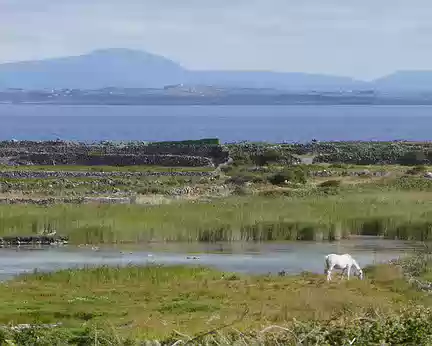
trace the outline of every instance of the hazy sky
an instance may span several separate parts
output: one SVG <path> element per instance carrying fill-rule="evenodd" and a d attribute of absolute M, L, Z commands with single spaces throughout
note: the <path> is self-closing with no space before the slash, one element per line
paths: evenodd
<path fill-rule="evenodd" d="M 99 48 L 134 48 L 164 55 L 191 69 L 239 69 L 314 72 L 352 76 L 367 79 L 404 69 L 432 69 L 432 0 L 426 0 L 79 0 L 0 0 L 0 62 L 80 54 Z"/>

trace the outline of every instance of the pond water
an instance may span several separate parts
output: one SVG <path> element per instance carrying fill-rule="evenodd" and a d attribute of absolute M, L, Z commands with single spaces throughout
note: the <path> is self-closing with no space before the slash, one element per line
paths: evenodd
<path fill-rule="evenodd" d="M 241 243 L 197 244 L 154 244 L 124 248 L 107 247 L 96 250 L 89 248 L 81 248 L 73 246 L 30 248 L 25 247 L 0 249 L 0 281 L 12 279 L 15 275 L 35 271 L 53 271 L 61 269 L 103 265 L 118 266 L 124 266 L 130 264 L 157 264 L 170 265 L 187 264 L 209 266 L 225 271 L 254 274 L 276 273 L 283 270 L 290 274 L 296 274 L 304 271 L 323 273 L 323 257 L 329 253 L 350 253 L 356 258 L 362 267 L 372 264 L 386 261 L 406 255 L 422 245 L 418 243 L 377 239 L 372 237 L 360 237 L 355 239 L 331 243 L 297 242 L 250 244 Z M 196 257 L 196 260 L 187 257 Z"/>

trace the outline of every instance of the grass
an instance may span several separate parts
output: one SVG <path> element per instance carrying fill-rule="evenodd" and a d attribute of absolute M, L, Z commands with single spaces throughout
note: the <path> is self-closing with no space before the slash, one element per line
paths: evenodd
<path fill-rule="evenodd" d="M 295 319 L 302 321 L 327 321 L 333 319 L 340 320 L 356 317 L 371 311 L 390 313 L 414 303 L 430 306 L 431 298 L 411 289 L 396 268 L 385 265 L 366 270 L 366 280 L 335 281 L 327 284 L 323 275 L 306 274 L 290 277 L 248 276 L 219 272 L 208 268 L 175 266 L 171 267 L 138 267 L 114 268 L 102 267 L 90 269 L 68 270 L 45 274 L 24 275 L 0 285 L 1 309 L 0 323 L 45 323 L 62 322 L 65 328 L 77 328 L 88 324 L 112 325 L 120 334 L 149 339 L 161 339 L 169 337 L 173 331 L 193 335 L 231 322 L 246 314 L 235 326 L 239 331 L 262 329 L 269 325 L 288 325 Z"/>
<path fill-rule="evenodd" d="M 94 243 L 160 241 L 226 241 L 249 240 L 255 241 L 278 240 L 297 240 L 330 239 L 351 234 L 378 235 L 390 238 L 427 240 L 432 238 L 432 199 L 429 192 L 421 191 L 395 191 L 379 192 L 368 191 L 361 193 L 350 193 L 301 197 L 276 197 L 272 198 L 255 196 L 233 197 L 206 203 L 186 202 L 151 206 L 129 205 L 59 205 L 44 207 L 29 205 L 0 205 L 0 234 L 21 234 L 35 233 L 39 230 L 48 227 L 55 228 L 60 233 L 69 235 L 73 243 Z"/>
<path fill-rule="evenodd" d="M 228 174 L 252 174 L 252 186 L 234 185 L 230 186 L 237 196 L 200 201 L 183 199 L 168 204 L 147 206 L 137 205 L 59 205 L 47 207 L 40 207 L 29 205 L 0 205 L 0 235 L 11 235 L 35 233 L 44 228 L 55 228 L 59 232 L 70 236 L 73 243 L 95 243 L 163 241 L 251 241 L 336 239 L 354 234 L 373 235 L 410 240 L 428 240 L 432 238 L 432 197 L 432 181 L 415 176 L 400 176 L 399 168 L 388 166 L 396 176 L 373 179 L 358 177 L 347 177 L 311 179 L 305 184 L 298 186 L 273 186 L 261 178 L 270 172 L 247 172 L 246 167 L 233 169 Z M 210 189 L 213 184 L 221 184 L 223 177 L 213 182 L 206 178 L 192 177 L 161 177 L 156 179 L 146 177 L 141 179 L 133 178 L 92 179 L 88 178 L 53 179 L 0 179 L 2 193 L 49 196 L 111 195 L 115 193 L 138 194 L 137 201 L 156 194 L 168 194 L 173 189 L 185 184 Z M 275 173 L 279 168 L 271 166 L 270 170 Z"/>

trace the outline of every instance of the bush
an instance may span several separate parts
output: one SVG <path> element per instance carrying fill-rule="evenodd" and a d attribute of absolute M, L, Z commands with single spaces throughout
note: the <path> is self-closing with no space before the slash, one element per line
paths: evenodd
<path fill-rule="evenodd" d="M 406 174 L 415 175 L 419 174 L 424 173 L 427 171 L 427 167 L 423 165 L 419 165 L 407 170 L 406 173 Z"/>
<path fill-rule="evenodd" d="M 240 186 L 236 186 L 233 191 L 233 193 L 234 195 L 243 196 L 250 194 L 250 191 L 244 187 Z"/>
<path fill-rule="evenodd" d="M 227 179 L 226 183 L 229 183 L 237 185 L 241 185 L 247 183 L 247 182 L 260 183 L 264 182 L 265 180 L 261 175 L 252 173 L 250 172 L 238 172 L 234 174 L 228 179 Z"/>
<path fill-rule="evenodd" d="M 399 163 L 402 165 L 421 165 L 427 162 L 427 158 L 426 154 L 422 151 L 410 151 L 406 153 L 400 158 Z"/>
<path fill-rule="evenodd" d="M 280 161 L 283 160 L 283 155 L 279 152 L 273 149 L 268 149 L 261 153 L 253 156 L 252 159 L 255 164 L 259 166 L 263 166 L 268 164 L 269 163 L 275 163 Z"/>
<path fill-rule="evenodd" d="M 269 182 L 273 184 L 274 185 L 279 185 L 284 183 L 285 181 L 293 183 L 298 183 L 305 184 L 307 180 L 307 174 L 305 170 L 299 167 L 296 167 L 292 168 L 288 168 L 281 171 L 273 175 L 269 178 Z"/>
<path fill-rule="evenodd" d="M 345 169 L 345 170 L 349 168 L 349 165 L 340 163 L 334 163 L 330 165 L 329 164 L 329 169 Z"/>
<path fill-rule="evenodd" d="M 325 321 L 321 322 L 315 321 L 306 322 L 296 321 L 287 326 L 272 325 L 260 331 L 254 331 L 222 333 L 217 336 L 205 334 L 195 339 L 196 344 L 214 344 L 227 345 L 238 344 L 263 345 L 320 345 L 324 346 L 337 345 L 431 345 L 432 339 L 432 326 L 431 309 L 423 306 L 415 306 L 396 313 L 383 314 L 369 313 L 355 318 L 338 321 Z M 162 344 L 172 344 L 178 340 L 178 335 L 174 333 L 171 338 L 164 340 Z M 216 337 L 218 342 L 214 342 Z"/>
<path fill-rule="evenodd" d="M 341 183 L 341 181 L 339 180 L 328 180 L 319 184 L 319 187 L 324 188 L 336 188 L 340 187 Z"/>

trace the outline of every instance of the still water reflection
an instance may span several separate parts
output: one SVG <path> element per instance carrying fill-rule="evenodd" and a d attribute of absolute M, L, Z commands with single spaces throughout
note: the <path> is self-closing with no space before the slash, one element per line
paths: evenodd
<path fill-rule="evenodd" d="M 420 247 L 420 243 L 385 240 L 368 237 L 360 237 L 354 239 L 331 243 L 299 242 L 267 243 L 256 244 L 246 243 L 190 244 L 152 244 L 129 247 L 103 247 L 98 249 L 74 247 L 75 246 L 36 248 L 10 248 L 0 249 L 0 280 L 7 280 L 18 274 L 30 272 L 36 269 L 40 271 L 51 271 L 60 269 L 102 265 L 121 266 L 132 264 L 148 264 L 152 263 L 169 265 L 182 264 L 196 264 L 215 267 L 219 270 L 254 274 L 273 273 L 283 270 L 292 275 L 304 271 L 323 273 L 323 257 L 329 253 L 350 253 L 355 256 L 361 266 L 387 261 L 394 258 L 405 255 Z M 187 258 L 194 256 L 198 259 Z"/>

